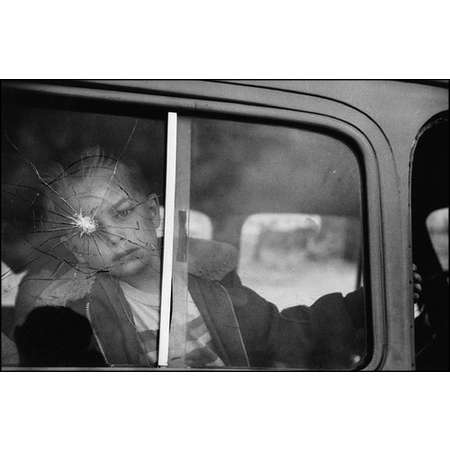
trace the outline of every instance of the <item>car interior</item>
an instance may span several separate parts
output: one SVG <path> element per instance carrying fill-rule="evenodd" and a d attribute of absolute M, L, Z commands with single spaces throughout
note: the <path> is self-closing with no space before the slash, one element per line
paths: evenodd
<path fill-rule="evenodd" d="M 449 286 L 448 269 L 444 268 L 438 257 L 426 224 L 427 218 L 435 211 L 447 207 L 447 225 L 448 223 L 449 187 L 448 183 L 449 143 L 448 112 L 430 120 L 418 137 L 413 157 L 411 184 L 411 206 L 413 259 L 423 279 L 423 290 L 419 307 L 420 313 L 415 320 L 416 369 L 426 371 L 449 370 Z M 448 224 L 447 226 L 447 253 L 448 251 Z"/>

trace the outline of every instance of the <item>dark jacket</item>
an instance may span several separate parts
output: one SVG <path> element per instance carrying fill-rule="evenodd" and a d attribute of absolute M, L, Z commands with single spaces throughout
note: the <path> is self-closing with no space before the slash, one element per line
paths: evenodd
<path fill-rule="evenodd" d="M 361 332 L 364 327 L 364 312 L 363 290 L 358 290 L 345 298 L 340 294 L 330 294 L 320 298 L 310 307 L 301 306 L 285 309 L 280 313 L 276 306 L 265 300 L 253 291 L 243 286 L 236 277 L 231 283 L 225 280 L 221 282 L 207 280 L 190 275 L 188 287 L 191 295 L 203 318 L 211 336 L 216 351 L 227 367 L 277 367 L 307 369 L 349 369 L 362 355 L 365 340 Z M 148 365 L 147 358 L 140 346 L 132 319 L 133 315 L 117 280 L 99 274 L 89 295 L 67 306 L 87 316 L 91 322 L 95 336 L 108 363 L 116 365 Z"/>

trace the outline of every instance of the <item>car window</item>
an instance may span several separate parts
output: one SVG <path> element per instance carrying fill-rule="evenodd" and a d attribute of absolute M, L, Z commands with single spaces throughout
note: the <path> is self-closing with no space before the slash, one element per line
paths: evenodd
<path fill-rule="evenodd" d="M 411 212 L 413 260 L 422 278 L 422 287 L 420 295 L 415 302 L 415 317 L 414 330 L 415 356 L 416 370 L 425 371 L 448 370 L 449 366 L 448 332 L 449 328 L 448 293 L 449 288 L 448 273 L 448 162 L 449 151 L 448 113 L 441 113 L 431 119 L 419 132 L 413 154 L 411 178 Z"/>
<path fill-rule="evenodd" d="M 159 324 L 159 286 L 161 223 L 159 211 L 164 209 L 164 188 L 166 121 L 165 115 L 152 111 L 138 116 L 100 104 L 93 105 L 66 99 L 37 98 L 10 93 L 3 103 L 2 126 L 2 333 L 16 344 L 22 366 L 58 366 L 65 367 L 154 366 Z M 153 277 L 157 281 L 150 292 L 145 286 Z"/>
<path fill-rule="evenodd" d="M 363 248 L 362 169 L 352 148 L 336 137 L 308 128 L 181 116 L 177 123 L 170 120 L 176 115 L 109 104 L 84 102 L 69 98 L 49 98 L 10 94 L 3 102 L 2 134 L 2 286 L 2 331 L 17 348 L 20 360 L 14 363 L 27 367 L 157 367 L 205 369 L 243 368 L 355 370 L 370 353 L 370 312 L 365 285 L 353 292 Z M 176 162 L 174 177 L 166 177 L 175 164 L 165 153 L 175 142 Z M 175 184 L 175 201 L 166 202 L 166 187 Z M 173 262 L 162 250 L 174 239 Z M 173 271 L 173 278 L 164 286 L 164 275 Z M 175 123 L 176 142 L 169 128 Z M 165 226 L 173 220 L 174 230 Z"/>
<path fill-rule="evenodd" d="M 186 262 L 180 266 L 180 272 L 187 271 L 196 287 L 191 293 L 181 290 L 174 297 L 182 316 L 206 324 L 206 334 L 187 329 L 177 340 L 182 345 L 196 349 L 192 335 L 200 335 L 212 352 L 209 362 L 199 362 L 187 357 L 182 364 L 189 367 L 257 367 L 312 369 L 349 369 L 357 367 L 369 352 L 367 315 L 369 310 L 363 287 L 354 291 L 358 274 L 358 264 L 362 249 L 362 200 L 361 169 L 354 151 L 340 140 L 317 130 L 219 119 L 180 117 L 177 158 L 190 161 L 190 171 L 186 169 L 177 184 L 178 193 L 184 200 L 182 206 L 209 216 L 212 226 L 211 238 L 190 239 Z M 195 234 L 187 228 L 186 233 L 190 237 Z"/>

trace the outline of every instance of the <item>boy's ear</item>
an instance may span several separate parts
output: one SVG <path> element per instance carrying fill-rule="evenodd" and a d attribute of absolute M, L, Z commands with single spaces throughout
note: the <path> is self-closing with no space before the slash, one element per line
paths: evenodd
<path fill-rule="evenodd" d="M 159 227 L 160 223 L 160 207 L 158 197 L 156 194 L 153 193 L 148 195 L 146 202 L 149 209 L 151 213 L 152 221 L 155 228 L 155 229 Z"/>

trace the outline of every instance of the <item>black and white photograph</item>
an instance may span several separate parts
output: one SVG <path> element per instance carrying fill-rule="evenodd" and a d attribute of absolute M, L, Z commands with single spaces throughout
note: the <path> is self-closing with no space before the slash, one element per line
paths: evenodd
<path fill-rule="evenodd" d="M 304 2 L 207 2 L 203 0 L 61 2 L 18 0 L 2 3 L 0 32 L 1 174 L 1 291 L 0 441 L 3 449 L 144 449 L 221 450 L 240 449 L 375 450 L 395 448 L 414 450 L 446 448 L 447 411 L 450 400 L 448 236 L 449 124 L 448 1 L 360 3 L 355 0 Z"/>
<path fill-rule="evenodd" d="M 448 371 L 448 80 L 160 80 L 32 81 L 8 81 L 2 84 L 2 369 L 52 368 L 114 370 L 152 369 L 195 370 L 347 370 Z"/>

